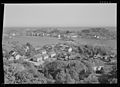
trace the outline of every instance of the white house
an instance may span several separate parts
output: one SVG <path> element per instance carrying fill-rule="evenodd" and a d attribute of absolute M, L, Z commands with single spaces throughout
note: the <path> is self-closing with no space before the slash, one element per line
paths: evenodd
<path fill-rule="evenodd" d="M 56 53 L 55 52 L 51 52 L 49 53 L 51 58 L 55 57 L 56 55 Z"/>
<path fill-rule="evenodd" d="M 71 46 L 68 50 L 68 52 L 72 52 L 72 49 Z"/>
<path fill-rule="evenodd" d="M 49 57 L 49 55 L 47 54 L 43 54 L 45 55 L 42 55 L 44 60 L 48 59 Z"/>
<path fill-rule="evenodd" d="M 46 50 L 42 50 L 42 54 L 47 54 L 47 51 Z"/>
<path fill-rule="evenodd" d="M 21 55 L 17 54 L 15 57 L 16 61 L 18 59 L 20 59 Z"/>

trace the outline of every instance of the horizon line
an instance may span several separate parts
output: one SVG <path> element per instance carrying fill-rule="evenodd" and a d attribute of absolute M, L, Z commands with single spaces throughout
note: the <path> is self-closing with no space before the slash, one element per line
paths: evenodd
<path fill-rule="evenodd" d="M 116 26 L 3 26 L 3 28 L 12 27 L 32 27 L 30 28 L 35 27 L 118 27 Z"/>

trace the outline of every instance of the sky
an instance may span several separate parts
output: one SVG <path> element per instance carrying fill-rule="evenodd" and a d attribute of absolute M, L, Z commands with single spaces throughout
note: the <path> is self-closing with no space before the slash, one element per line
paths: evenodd
<path fill-rule="evenodd" d="M 4 27 L 31 27 L 48 26 L 63 26 L 61 27 L 68 26 L 93 26 L 91 27 L 96 26 L 115 26 L 115 27 L 117 26 L 116 21 L 117 23 L 117 4 L 115 3 L 110 3 L 104 4 L 106 3 L 100 4 L 101 3 L 95 4 L 90 3 L 88 4 L 82 4 L 84 3 L 78 4 L 77 3 L 71 4 L 68 3 L 64 4 L 5 4 L 4 11 Z"/>

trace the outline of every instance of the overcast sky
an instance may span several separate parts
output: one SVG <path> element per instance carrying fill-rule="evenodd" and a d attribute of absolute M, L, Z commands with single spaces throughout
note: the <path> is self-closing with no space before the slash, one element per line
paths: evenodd
<path fill-rule="evenodd" d="M 107 4 L 5 4 L 4 13 L 4 26 L 7 27 L 19 26 L 23 27 L 42 26 L 93 26 L 116 26 L 117 12 L 117 8 L 115 3 Z"/>

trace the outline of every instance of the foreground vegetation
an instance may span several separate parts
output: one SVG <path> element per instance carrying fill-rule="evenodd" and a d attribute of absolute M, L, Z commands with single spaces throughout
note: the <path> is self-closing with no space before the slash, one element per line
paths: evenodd
<path fill-rule="evenodd" d="M 54 44 L 54 48 L 50 45 L 46 45 L 39 49 L 42 50 L 44 49 L 48 51 L 46 52 L 50 52 L 53 50 L 57 54 L 53 59 L 55 58 L 55 60 L 53 60 L 49 58 L 43 61 L 45 62 L 39 65 L 38 66 L 33 63 L 29 61 L 24 60 L 27 59 L 35 58 L 34 56 L 41 53 L 37 50 L 29 43 L 28 43 L 21 45 L 21 46 L 19 45 L 14 46 L 11 50 L 18 53 L 18 54 L 22 56 L 18 59 L 10 60 L 11 56 L 11 51 L 9 51 L 5 48 L 3 46 L 3 53 L 4 73 L 4 83 L 7 84 L 113 84 L 117 83 L 117 54 L 111 50 L 113 49 L 111 48 L 107 48 L 103 46 L 94 46 L 77 44 L 69 43 L 60 43 Z M 68 52 L 68 47 L 72 47 L 72 51 Z M 29 50 L 26 51 L 26 47 L 29 47 Z"/>

